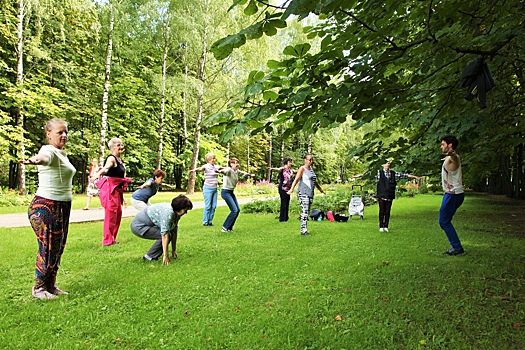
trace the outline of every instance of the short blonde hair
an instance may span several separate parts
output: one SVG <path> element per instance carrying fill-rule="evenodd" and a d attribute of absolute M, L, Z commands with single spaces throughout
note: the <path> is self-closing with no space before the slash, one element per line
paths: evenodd
<path fill-rule="evenodd" d="M 48 121 L 45 126 L 45 131 L 48 132 L 52 131 L 54 125 L 59 124 L 66 125 L 64 126 L 68 127 L 68 123 L 66 121 L 58 119 L 52 119 Z"/>
<path fill-rule="evenodd" d="M 209 162 L 211 158 L 216 157 L 216 155 L 214 153 L 210 152 L 206 154 L 205 157 L 206 162 Z"/>
<path fill-rule="evenodd" d="M 123 143 L 121 139 L 119 138 L 113 138 L 108 142 L 108 146 L 110 149 L 113 148 L 116 143 Z"/>

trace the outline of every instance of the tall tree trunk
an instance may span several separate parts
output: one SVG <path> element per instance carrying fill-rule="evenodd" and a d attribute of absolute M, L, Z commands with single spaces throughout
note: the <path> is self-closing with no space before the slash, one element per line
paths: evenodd
<path fill-rule="evenodd" d="M 247 152 L 247 159 L 246 172 L 250 173 L 250 138 L 248 135 Z"/>
<path fill-rule="evenodd" d="M 187 46 L 188 45 L 184 44 L 184 59 L 185 65 L 184 72 L 185 70 L 184 77 L 184 89 L 182 94 L 183 100 L 182 120 L 183 124 L 183 132 L 185 143 L 188 137 L 187 122 L 186 104 L 187 96 L 186 90 L 188 77 L 187 51 Z"/>
<path fill-rule="evenodd" d="M 24 78 L 23 75 L 23 31 L 24 11 L 25 9 L 24 4 L 24 0 L 19 0 L 18 17 L 18 31 L 17 54 L 17 83 L 19 94 L 23 93 Z M 25 155 L 24 126 L 23 106 L 21 105 L 22 101 L 18 101 L 19 105 L 17 108 L 16 119 L 16 125 L 17 129 L 20 134 L 20 140 L 18 144 L 18 159 L 23 159 Z M 26 194 L 25 173 L 25 165 L 18 163 L 17 182 L 17 188 L 20 194 Z"/>
<path fill-rule="evenodd" d="M 100 139 L 99 160 L 99 164 L 104 165 L 104 158 L 106 138 L 107 122 L 107 114 L 109 94 L 110 82 L 110 77 L 112 54 L 112 34 L 113 36 L 114 19 L 113 8 L 110 2 L 110 8 L 109 31 L 108 38 L 107 53 L 105 67 L 105 76 L 104 89 L 102 103 L 102 115 L 101 120 Z"/>
<path fill-rule="evenodd" d="M 165 113 L 165 92 L 166 70 L 166 63 L 168 50 L 169 34 L 170 29 L 168 25 L 165 37 L 162 68 L 161 87 L 161 108 L 159 120 L 159 139 L 158 150 L 157 165 L 157 169 L 161 169 L 162 158 L 163 144 L 164 125 Z"/>
<path fill-rule="evenodd" d="M 270 131 L 269 138 L 269 143 L 268 160 L 267 167 L 270 168 L 272 167 L 272 159 L 273 135 Z M 271 180 L 271 169 L 268 169 L 267 172 L 267 181 L 270 182 Z"/>
<path fill-rule="evenodd" d="M 284 159 L 285 155 L 284 156 L 285 145 L 285 141 L 283 136 L 282 138 L 282 136 L 284 132 L 284 127 L 282 127 L 281 135 L 280 152 L 280 158 L 281 160 Z"/>
<path fill-rule="evenodd" d="M 207 50 L 207 26 L 205 26 L 203 34 L 203 48 L 197 76 L 199 81 L 200 81 L 197 102 L 197 115 L 195 127 L 194 138 L 193 152 L 190 169 L 195 169 L 197 166 L 197 162 L 199 154 L 200 139 L 202 115 L 203 113 L 203 102 L 205 90 L 205 73 Z M 196 172 L 189 172 L 188 179 L 187 194 L 193 194 L 195 190 Z M 205 7 L 206 5 L 205 13 L 207 13 L 208 7 L 208 0 L 205 0 Z"/>

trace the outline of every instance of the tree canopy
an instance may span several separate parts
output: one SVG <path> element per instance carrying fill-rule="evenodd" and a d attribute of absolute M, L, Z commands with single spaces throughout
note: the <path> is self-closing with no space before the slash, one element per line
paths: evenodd
<path fill-rule="evenodd" d="M 386 155 L 402 160 L 406 167 L 428 173 L 435 172 L 440 135 L 454 134 L 459 138 L 469 184 L 481 184 L 492 176 L 504 178 L 499 186 L 508 189 L 507 193 L 523 198 L 524 86 L 525 22 L 517 14 L 525 10 L 525 1 L 458 1 L 426 1 L 288 0 L 280 7 L 264 1 L 235 0 L 231 8 L 243 6 L 245 15 L 255 18 L 253 24 L 214 43 L 212 50 L 217 59 L 225 58 L 250 40 L 275 35 L 292 17 L 299 21 L 314 15 L 318 23 L 304 28 L 308 41 L 284 48 L 282 60 L 267 60 L 269 72 L 255 71 L 248 76 L 243 99 L 230 104 L 229 108 L 209 118 L 224 140 L 246 132 L 270 131 L 282 124 L 287 136 L 300 130 L 312 134 L 320 129 L 336 127 L 352 118 L 354 129 L 373 122 L 375 126 L 365 134 L 362 144 L 350 151 L 366 162 L 372 162 Z M 467 90 L 461 83 L 462 72 L 477 58 L 487 63 L 497 87 L 487 93 L 487 108 L 481 108 L 479 102 L 465 99 Z"/>

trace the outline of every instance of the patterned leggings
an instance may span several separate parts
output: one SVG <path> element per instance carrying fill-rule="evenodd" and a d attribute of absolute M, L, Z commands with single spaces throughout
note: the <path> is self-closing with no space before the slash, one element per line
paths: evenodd
<path fill-rule="evenodd" d="M 308 217 L 309 215 L 312 202 L 312 198 L 308 196 L 304 195 L 298 195 L 298 198 L 301 209 L 300 220 L 300 228 L 301 234 L 305 234 L 308 233 L 307 226 Z"/>
<path fill-rule="evenodd" d="M 37 238 L 38 244 L 38 252 L 36 257 L 35 284 L 35 288 L 44 288 L 46 291 L 55 286 L 56 276 L 59 268 L 61 257 L 65 247 L 68 233 L 69 220 L 71 208 L 71 202 L 67 201 L 55 201 L 37 196 L 36 195 L 29 207 L 28 214 L 29 220 Z"/>

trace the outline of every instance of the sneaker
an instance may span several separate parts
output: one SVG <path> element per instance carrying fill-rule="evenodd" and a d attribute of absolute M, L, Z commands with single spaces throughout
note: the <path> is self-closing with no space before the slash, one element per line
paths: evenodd
<path fill-rule="evenodd" d="M 55 285 L 54 287 L 50 289 L 50 292 L 54 295 L 68 295 L 69 293 L 65 291 L 62 290 Z"/>
<path fill-rule="evenodd" d="M 146 261 L 155 261 L 159 260 L 158 256 L 157 258 L 153 258 L 146 254 L 143 256 L 143 260 Z"/>
<path fill-rule="evenodd" d="M 384 228 L 380 228 L 379 231 L 380 232 L 384 232 Z"/>
<path fill-rule="evenodd" d="M 231 231 L 226 228 L 224 227 L 223 226 L 221 231 L 224 232 L 229 232 Z"/>
<path fill-rule="evenodd" d="M 53 294 L 48 292 L 48 291 L 41 287 L 42 288 L 37 288 L 37 290 L 34 286 L 32 289 L 32 296 L 39 299 L 52 299 L 57 297 L 57 296 Z"/>
<path fill-rule="evenodd" d="M 385 231 L 383 232 L 389 232 L 388 228 L 386 227 L 382 229 Z"/>
<path fill-rule="evenodd" d="M 451 248 L 447 251 L 443 253 L 450 256 L 454 256 L 461 255 L 465 254 L 465 252 L 463 248 L 456 250 L 455 248 Z"/>
<path fill-rule="evenodd" d="M 206 226 L 214 226 L 211 222 L 206 224 L 208 225 Z"/>
<path fill-rule="evenodd" d="M 301 235 L 306 236 L 312 236 L 307 232 L 303 233 L 301 233 Z"/>

